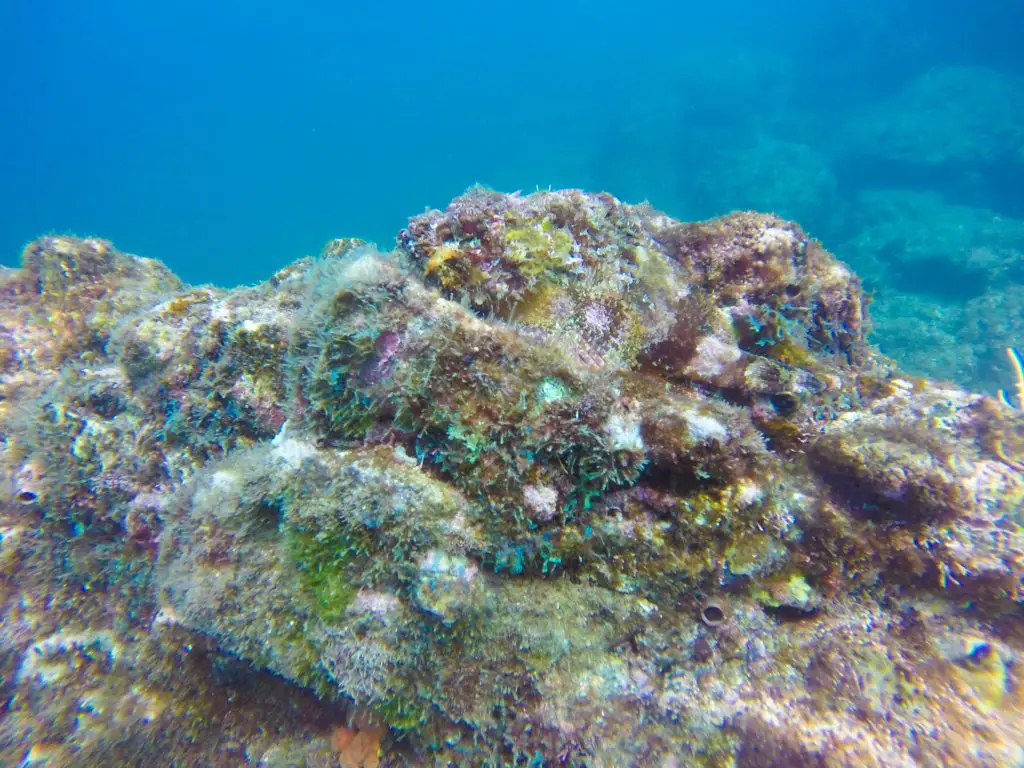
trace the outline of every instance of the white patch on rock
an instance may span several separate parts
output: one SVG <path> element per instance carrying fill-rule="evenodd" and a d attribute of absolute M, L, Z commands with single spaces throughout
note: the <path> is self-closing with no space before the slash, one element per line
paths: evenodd
<path fill-rule="evenodd" d="M 792 231 L 778 227 L 767 227 L 761 233 L 758 239 L 760 248 L 763 252 L 778 249 L 792 249 L 796 241 L 795 235 Z"/>
<path fill-rule="evenodd" d="M 724 441 L 728 434 L 727 427 L 713 417 L 690 411 L 681 414 L 686 421 L 690 437 L 698 443 L 713 440 Z"/>
<path fill-rule="evenodd" d="M 227 470 L 216 470 L 212 475 L 210 487 L 215 490 L 230 492 L 234 491 L 240 485 L 240 480 L 238 476 L 235 472 Z"/>
<path fill-rule="evenodd" d="M 360 590 L 355 597 L 351 610 L 356 613 L 370 613 L 380 616 L 388 615 L 399 611 L 401 607 L 401 600 L 393 594 L 369 590 Z"/>
<path fill-rule="evenodd" d="M 640 430 L 640 422 L 637 417 L 620 409 L 612 413 L 605 425 L 604 430 L 609 439 L 609 449 L 615 452 L 624 451 L 639 453 L 644 453 L 644 445 Z"/>
<path fill-rule="evenodd" d="M 738 485 L 733 500 L 736 505 L 742 507 L 748 507 L 760 502 L 763 500 L 764 494 L 761 488 L 754 483 L 748 480 L 743 480 Z"/>
<path fill-rule="evenodd" d="M 533 513 L 536 518 L 542 521 L 551 521 L 558 512 L 558 495 L 556 490 L 548 486 L 526 485 L 524 489 L 524 500 L 527 506 Z"/>
<path fill-rule="evenodd" d="M 315 456 L 317 452 L 314 446 L 306 442 L 300 441 L 287 435 L 289 424 L 286 420 L 279 432 L 271 442 L 272 449 L 270 454 L 292 470 L 298 470 L 306 459 Z"/>
<path fill-rule="evenodd" d="M 729 366 L 733 364 L 741 358 L 742 352 L 735 343 L 727 343 L 714 336 L 706 336 L 697 344 L 696 354 L 687 369 L 688 373 L 707 379 L 716 377 L 724 373 Z"/>
<path fill-rule="evenodd" d="M 380 258 L 375 249 L 367 251 L 360 249 L 344 260 L 338 275 L 340 282 L 348 286 L 374 284 L 380 280 L 385 271 L 385 262 Z"/>

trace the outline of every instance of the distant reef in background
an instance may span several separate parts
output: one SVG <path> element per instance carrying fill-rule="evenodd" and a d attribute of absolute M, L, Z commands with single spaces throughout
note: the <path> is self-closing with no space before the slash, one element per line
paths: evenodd
<path fill-rule="evenodd" d="M 822 104 L 823 94 L 792 95 L 803 63 L 761 61 L 768 73 L 756 94 L 739 64 L 721 63 L 705 82 L 685 82 L 675 130 L 659 135 L 659 117 L 639 111 L 610 140 L 599 174 L 620 196 L 650 199 L 696 216 L 747 208 L 771 212 L 798 221 L 855 269 L 872 296 L 873 339 L 907 371 L 987 393 L 1008 382 L 1002 349 L 1024 341 L 1024 81 L 1018 76 L 983 67 L 949 66 L 934 68 L 909 80 L 903 88 L 876 98 L 853 92 L 854 104 Z M 672 158 L 661 187 L 653 187 L 647 165 L 663 163 Z"/>

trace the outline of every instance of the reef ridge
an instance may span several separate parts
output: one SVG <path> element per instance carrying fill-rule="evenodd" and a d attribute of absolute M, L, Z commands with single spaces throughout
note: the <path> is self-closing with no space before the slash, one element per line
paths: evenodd
<path fill-rule="evenodd" d="M 119 252 L 107 241 L 50 235 L 28 245 L 20 268 L 0 274 L 0 470 L 8 485 L 0 503 L 0 763 L 14 765 L 115 765 L 154 759 L 179 765 L 354 766 L 980 766 L 1024 763 L 1024 406 L 902 374 L 867 342 L 867 302 L 854 273 L 791 221 L 748 211 L 693 224 L 604 195 L 568 190 L 509 195 L 474 188 L 447 207 L 411 218 L 390 253 L 353 238 L 331 241 L 320 257 L 297 260 L 260 285 L 231 289 L 184 285 L 161 263 Z"/>

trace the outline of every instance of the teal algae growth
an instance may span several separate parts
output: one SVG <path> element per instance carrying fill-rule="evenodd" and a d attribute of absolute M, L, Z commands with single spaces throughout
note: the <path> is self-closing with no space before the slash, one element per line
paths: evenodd
<path fill-rule="evenodd" d="M 865 304 L 857 277 L 792 222 L 754 212 L 685 224 L 649 208 L 572 190 L 518 196 L 473 189 L 446 208 L 411 218 L 390 254 L 353 239 L 333 241 L 320 258 L 297 261 L 258 286 L 231 290 L 186 287 L 157 263 L 120 253 L 102 241 L 51 237 L 33 243 L 1 283 L 4 465 L 9 491 L 2 513 L 3 684 L 13 695 L 0 725 L 3 758 L 125 764 L 143 755 L 213 765 L 673 766 L 1011 764 L 1020 758 L 1024 474 L 1024 414 L 1000 401 L 905 375 L 865 341 Z"/>

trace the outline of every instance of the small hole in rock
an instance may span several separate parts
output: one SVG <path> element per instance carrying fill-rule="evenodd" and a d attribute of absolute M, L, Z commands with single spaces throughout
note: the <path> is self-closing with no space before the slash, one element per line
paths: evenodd
<path fill-rule="evenodd" d="M 283 514 L 280 506 L 275 503 L 263 501 L 254 509 L 252 517 L 255 530 L 261 533 L 273 533 L 279 530 Z"/>
<path fill-rule="evenodd" d="M 770 399 L 773 406 L 778 414 L 784 417 L 792 415 L 797 409 L 799 405 L 799 399 L 792 393 L 784 391 L 772 395 Z"/>
<path fill-rule="evenodd" d="M 718 603 L 708 603 L 702 608 L 701 615 L 702 621 L 707 625 L 713 627 L 719 626 L 724 623 L 726 616 L 725 611 Z"/>
<path fill-rule="evenodd" d="M 802 608 L 797 606 L 787 605 L 781 605 L 777 606 L 762 606 L 765 613 L 781 622 L 790 622 L 803 620 L 814 617 L 818 612 L 818 608 Z"/>
<path fill-rule="evenodd" d="M 27 505 L 35 503 L 38 499 L 38 494 L 30 489 L 22 489 L 16 493 L 15 500 L 20 504 Z"/>

